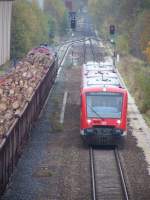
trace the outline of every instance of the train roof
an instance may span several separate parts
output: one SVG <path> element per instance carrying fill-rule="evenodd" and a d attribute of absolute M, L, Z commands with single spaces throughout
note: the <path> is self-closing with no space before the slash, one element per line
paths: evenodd
<path fill-rule="evenodd" d="M 115 68 L 113 64 L 113 59 L 112 61 L 111 57 L 107 57 L 103 59 L 105 60 L 104 61 L 99 63 L 97 62 L 90 61 L 83 65 L 82 78 L 82 89 L 86 89 L 97 88 L 114 88 L 119 89 L 123 88 L 122 84 L 119 78 Z"/>

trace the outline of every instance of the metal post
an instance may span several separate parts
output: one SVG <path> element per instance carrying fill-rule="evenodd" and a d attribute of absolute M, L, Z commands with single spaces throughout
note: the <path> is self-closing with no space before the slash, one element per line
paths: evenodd
<path fill-rule="evenodd" d="M 113 55 L 113 63 L 116 68 L 116 44 L 114 40 L 113 45 L 113 52 L 114 50 Z"/>
<path fill-rule="evenodd" d="M 73 57 L 73 44 L 72 46 L 72 65 L 74 65 L 74 63 L 73 60 L 74 62 Z"/>
<path fill-rule="evenodd" d="M 111 43 L 113 48 L 113 64 L 116 68 L 116 59 L 115 61 L 116 57 L 116 45 L 114 37 L 113 36 L 110 40 Z"/>

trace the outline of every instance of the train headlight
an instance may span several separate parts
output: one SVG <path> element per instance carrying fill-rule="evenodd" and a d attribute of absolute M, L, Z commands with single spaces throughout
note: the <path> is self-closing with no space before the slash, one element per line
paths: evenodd
<path fill-rule="evenodd" d="M 87 119 L 87 123 L 90 124 L 91 124 L 92 120 L 91 119 Z"/>
<path fill-rule="evenodd" d="M 121 124 L 121 120 L 117 120 L 117 124 L 120 125 Z"/>

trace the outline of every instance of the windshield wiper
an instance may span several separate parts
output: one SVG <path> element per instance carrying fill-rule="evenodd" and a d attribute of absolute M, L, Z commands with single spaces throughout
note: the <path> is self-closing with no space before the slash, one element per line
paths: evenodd
<path fill-rule="evenodd" d="M 93 107 L 87 104 L 87 105 L 97 116 L 98 117 L 101 119 L 105 119 L 98 114 L 100 113 L 97 113 Z"/>

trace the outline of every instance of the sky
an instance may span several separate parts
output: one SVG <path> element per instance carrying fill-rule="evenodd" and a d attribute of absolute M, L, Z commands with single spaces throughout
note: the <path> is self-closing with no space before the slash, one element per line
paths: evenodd
<path fill-rule="evenodd" d="M 43 0 L 38 0 L 40 7 L 43 8 Z"/>

